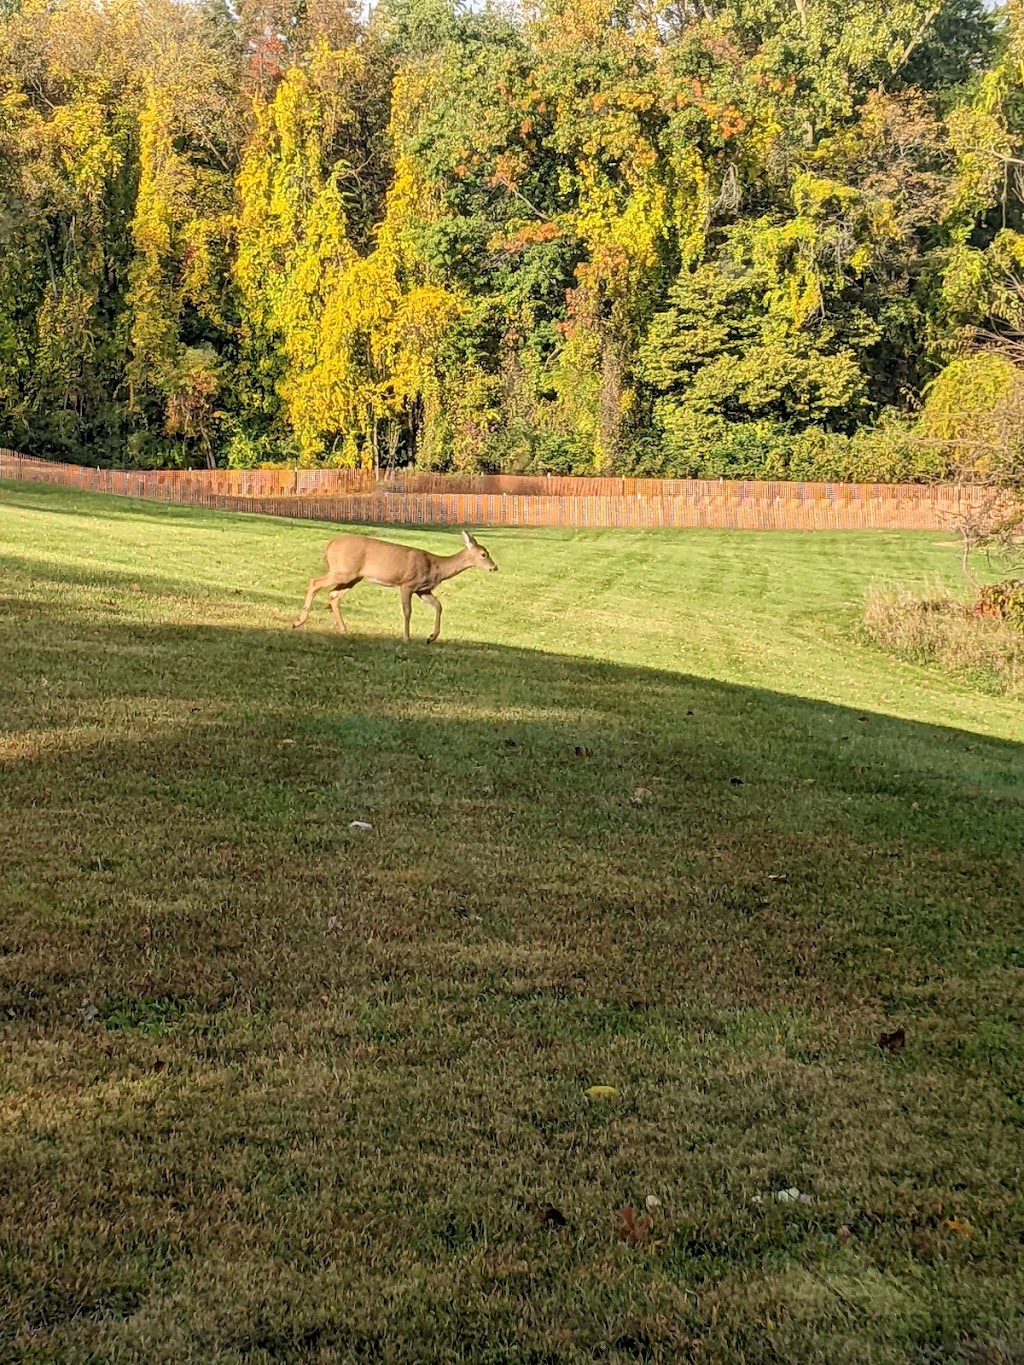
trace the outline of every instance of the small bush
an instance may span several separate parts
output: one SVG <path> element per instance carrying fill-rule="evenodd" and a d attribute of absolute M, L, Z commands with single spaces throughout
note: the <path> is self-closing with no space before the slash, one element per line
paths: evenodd
<path fill-rule="evenodd" d="M 1016 696 L 1024 695 L 1024 635 L 1006 621 L 956 600 L 940 589 L 925 598 L 904 589 L 875 589 L 869 595 L 862 622 L 867 639 L 873 644 L 910 661 L 939 666 L 952 675 L 993 692 Z"/>
<path fill-rule="evenodd" d="M 1024 631 L 1024 579 L 1009 579 L 1002 582 L 982 587 L 975 609 L 979 615 L 1005 621 L 1019 631 Z"/>

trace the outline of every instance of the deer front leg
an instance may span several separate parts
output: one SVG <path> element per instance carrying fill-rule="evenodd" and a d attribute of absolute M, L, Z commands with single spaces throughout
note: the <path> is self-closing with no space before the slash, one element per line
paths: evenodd
<path fill-rule="evenodd" d="M 432 592 L 424 591 L 419 594 L 421 600 L 433 606 L 435 614 L 435 620 L 433 633 L 428 638 L 428 643 L 433 642 L 437 639 L 440 632 L 442 605 L 438 598 Z"/>
<path fill-rule="evenodd" d="M 411 615 L 412 589 L 401 587 L 401 599 L 404 624 L 403 639 L 405 643 L 410 643 L 410 621 Z"/>
<path fill-rule="evenodd" d="M 293 623 L 293 628 L 301 627 L 307 619 L 314 596 L 323 588 L 333 586 L 335 582 L 334 575 L 328 574 L 319 578 L 315 578 L 310 581 L 303 607 L 298 617 Z"/>

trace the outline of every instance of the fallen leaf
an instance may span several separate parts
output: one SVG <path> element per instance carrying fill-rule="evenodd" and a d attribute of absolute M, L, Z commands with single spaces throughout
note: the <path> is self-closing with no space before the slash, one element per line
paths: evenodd
<path fill-rule="evenodd" d="M 768 874 L 768 879 L 769 881 L 781 883 L 788 882 L 788 874 Z"/>
<path fill-rule="evenodd" d="M 588 758 L 592 757 L 593 753 L 592 749 L 582 746 L 577 745 L 574 750 L 576 757 Z"/>
<path fill-rule="evenodd" d="M 349 823 L 349 829 L 356 829 L 364 831 L 370 831 L 373 827 L 371 823 L 359 820 L 354 820 Z"/>
<path fill-rule="evenodd" d="M 641 786 L 634 789 L 632 796 L 635 801 L 642 801 L 653 796 L 652 790 L 646 787 Z"/>
<path fill-rule="evenodd" d="M 332 914 L 327 921 L 327 929 L 330 930 L 338 929 L 340 921 L 338 916 Z"/>
<path fill-rule="evenodd" d="M 693 710 L 687 710 L 686 715 L 691 718 L 695 714 Z"/>
<path fill-rule="evenodd" d="M 743 785 L 743 779 L 735 776 L 729 778 L 730 784 L 736 786 Z"/>
<path fill-rule="evenodd" d="M 625 1206 L 617 1215 L 618 1222 L 617 1235 L 623 1241 L 635 1246 L 640 1246 L 644 1244 L 654 1227 L 654 1220 L 648 1215 L 637 1218 L 632 1206 Z"/>
<path fill-rule="evenodd" d="M 562 1212 L 549 1203 L 543 1209 L 540 1215 L 540 1219 L 543 1224 L 550 1227 L 561 1228 L 568 1226 L 568 1220 Z"/>
<path fill-rule="evenodd" d="M 606 1085 L 595 1085 L 588 1088 L 585 1093 L 589 1099 L 613 1099 L 618 1097 L 618 1092 L 616 1088 Z"/>
<path fill-rule="evenodd" d="M 845 1242 L 849 1240 L 852 1235 L 848 1226 L 842 1225 L 837 1230 L 836 1236 L 840 1241 Z"/>
<path fill-rule="evenodd" d="M 504 740 L 504 744 L 506 748 L 513 749 L 519 748 L 519 744 L 512 737 L 506 737 Z"/>
<path fill-rule="evenodd" d="M 329 1004 L 329 996 L 326 994 L 322 994 L 320 997 L 320 1003 L 324 1005 Z"/>
<path fill-rule="evenodd" d="M 279 748 L 280 747 L 293 746 L 296 742 L 292 739 L 282 739 L 277 742 Z"/>
<path fill-rule="evenodd" d="M 905 1027 L 901 1026 L 890 1033 L 883 1032 L 877 1040 L 877 1047 L 894 1055 L 898 1055 L 904 1051 L 906 1043 Z"/>
<path fill-rule="evenodd" d="M 661 1206 L 661 1201 L 656 1195 L 650 1194 L 646 1196 L 645 1201 L 646 1208 L 651 1211 Z"/>
<path fill-rule="evenodd" d="M 782 1203 L 791 1203 L 812 1204 L 814 1201 L 812 1196 L 802 1193 L 795 1187 L 777 1191 L 775 1197 L 776 1201 Z"/>
<path fill-rule="evenodd" d="M 98 1008 L 93 1004 L 87 1000 L 83 1000 L 82 1004 L 78 1011 L 82 1017 L 83 1022 L 87 1023 L 91 1022 L 97 1018 L 99 1014 Z"/>
<path fill-rule="evenodd" d="M 167 1063 L 161 1058 L 157 1057 L 154 1062 L 152 1070 L 156 1073 L 161 1073 L 166 1067 Z"/>
<path fill-rule="evenodd" d="M 973 1229 L 970 1223 L 965 1220 L 961 1220 L 958 1218 L 944 1219 L 944 1226 L 956 1235 L 965 1239 L 970 1239 L 973 1235 Z"/>

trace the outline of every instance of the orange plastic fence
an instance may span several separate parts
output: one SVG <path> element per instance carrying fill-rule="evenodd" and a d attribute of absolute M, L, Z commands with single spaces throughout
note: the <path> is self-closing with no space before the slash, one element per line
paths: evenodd
<path fill-rule="evenodd" d="M 946 530 L 989 495 L 983 489 L 952 485 L 880 485 L 731 481 L 442 475 L 405 472 L 377 482 L 370 472 L 349 470 L 121 471 L 49 462 L 0 449 L 0 477 L 192 505 L 333 522 L 464 526 L 689 527 L 752 529 Z"/>

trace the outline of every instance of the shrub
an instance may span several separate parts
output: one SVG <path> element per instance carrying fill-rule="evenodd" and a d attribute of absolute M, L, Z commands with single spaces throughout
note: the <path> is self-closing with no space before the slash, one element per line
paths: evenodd
<path fill-rule="evenodd" d="M 1019 631 L 1024 631 L 1024 579 L 1008 579 L 1000 583 L 985 585 L 980 589 L 978 601 L 975 608 L 977 614 L 1007 622 Z"/>
<path fill-rule="evenodd" d="M 1005 620 L 993 615 L 983 615 L 939 589 L 926 598 L 905 589 L 872 589 L 863 614 L 863 629 L 869 642 L 914 663 L 937 665 L 954 676 L 991 691 L 1016 696 L 1024 695 L 1024 636 Z"/>
<path fill-rule="evenodd" d="M 951 361 L 928 387 L 925 402 L 917 425 L 918 435 L 931 443 L 949 443 L 960 465 L 985 473 L 994 452 L 1004 442 L 1008 423 L 1016 426 L 1024 387 L 1024 374 L 1010 360 L 994 351 L 981 351 Z"/>
<path fill-rule="evenodd" d="M 884 413 L 875 425 L 848 436 L 814 426 L 794 431 L 787 424 L 770 419 L 731 423 L 719 415 L 696 412 L 683 405 L 666 400 L 658 405 L 657 416 L 663 435 L 659 470 L 649 454 L 643 471 L 673 477 L 884 483 L 925 482 L 949 475 L 951 468 L 948 452 L 939 444 L 922 441 L 907 422 L 894 413 Z M 623 464 L 622 472 L 635 472 Z"/>
<path fill-rule="evenodd" d="M 290 434 L 283 435 L 279 432 L 264 432 L 256 436 L 238 427 L 225 446 L 224 454 L 227 467 L 231 469 L 252 469 L 261 467 L 288 466 L 296 464 L 299 456 L 298 445 Z"/>

